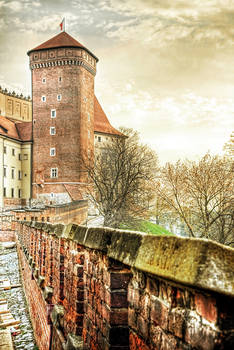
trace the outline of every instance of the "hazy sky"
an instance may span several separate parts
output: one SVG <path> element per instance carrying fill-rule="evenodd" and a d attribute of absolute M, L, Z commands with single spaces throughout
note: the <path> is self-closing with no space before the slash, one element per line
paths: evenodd
<path fill-rule="evenodd" d="M 122 125 L 136 129 L 140 132 L 142 140 L 156 150 L 162 162 L 186 157 L 196 159 L 209 150 L 213 153 L 220 153 L 231 132 L 234 128 L 234 0 L 74 0 L 70 1 L 58 0 L 0 0 L 0 85 L 28 95 L 31 91 L 27 51 L 52 37 L 60 32 L 59 24 L 64 16 L 66 17 L 66 31 L 92 51 L 99 59 L 95 90 L 98 97 L 113 126 L 118 127 Z"/>

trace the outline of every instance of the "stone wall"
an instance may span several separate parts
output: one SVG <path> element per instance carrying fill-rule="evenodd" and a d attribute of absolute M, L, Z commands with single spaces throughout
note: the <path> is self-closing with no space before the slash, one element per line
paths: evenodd
<path fill-rule="evenodd" d="M 56 223 L 60 223 L 67 224 L 71 222 L 78 224 L 83 224 L 87 220 L 88 206 L 88 200 L 78 200 L 72 202 L 61 205 L 52 205 L 41 208 L 32 209 L 28 208 L 29 209 L 12 210 L 12 214 L 17 221 L 32 221 Z"/>
<path fill-rule="evenodd" d="M 39 348 L 45 350 L 76 349 L 115 350 L 153 350 L 231 349 L 234 343 L 233 324 L 234 268 L 234 250 L 210 241 L 169 236 L 153 236 L 139 233 L 101 228 L 89 228 L 70 224 L 66 226 L 28 222 L 22 223 L 18 222 L 17 226 L 19 254 L 26 295 Z"/>
<path fill-rule="evenodd" d="M 15 222 L 11 219 L 13 219 L 13 216 L 9 215 L 10 216 L 0 216 L 0 242 L 4 242 L 15 241 L 16 237 L 15 236 Z"/>

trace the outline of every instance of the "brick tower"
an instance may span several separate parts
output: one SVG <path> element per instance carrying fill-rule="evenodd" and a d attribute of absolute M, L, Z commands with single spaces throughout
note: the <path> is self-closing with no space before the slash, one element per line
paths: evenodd
<path fill-rule="evenodd" d="M 82 189 L 85 185 L 86 181 L 85 173 L 82 169 L 81 158 L 93 153 L 94 149 L 94 79 L 96 72 L 96 64 L 99 60 L 89 50 L 64 31 L 28 52 L 32 77 L 33 123 L 33 146 L 32 179 L 33 198 L 38 202 L 58 204 L 72 201 Z"/>

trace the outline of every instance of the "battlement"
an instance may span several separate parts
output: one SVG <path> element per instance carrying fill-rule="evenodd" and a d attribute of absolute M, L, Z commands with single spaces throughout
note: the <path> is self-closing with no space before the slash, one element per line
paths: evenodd
<path fill-rule="evenodd" d="M 8 90 L 6 87 L 5 89 L 0 86 L 0 93 L 1 93 L 8 96 L 12 96 L 18 99 L 29 101 L 32 101 L 31 97 L 28 95 L 27 97 L 22 94 L 23 93 L 19 94 L 15 93 L 15 91 L 8 91 Z"/>
<path fill-rule="evenodd" d="M 0 115 L 17 121 L 24 121 L 22 122 L 32 121 L 32 101 L 30 97 L 31 96 L 26 97 L 22 94 L 18 94 L 14 91 L 10 92 L 5 87 L 5 89 L 0 86 Z"/>

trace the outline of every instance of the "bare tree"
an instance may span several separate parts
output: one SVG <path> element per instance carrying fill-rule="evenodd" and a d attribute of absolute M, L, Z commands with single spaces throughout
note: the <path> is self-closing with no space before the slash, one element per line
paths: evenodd
<path fill-rule="evenodd" d="M 168 163 L 161 171 L 161 176 L 156 188 L 157 195 L 166 203 L 178 218 L 186 225 L 188 234 L 193 237 L 202 237 L 215 240 L 223 244 L 234 245 L 234 237 L 233 226 L 234 222 L 233 201 L 233 163 L 227 159 L 207 154 L 199 162 L 189 161 L 188 160 L 183 162 L 179 161 L 175 164 Z"/>
<path fill-rule="evenodd" d="M 157 158 L 154 152 L 144 145 L 140 144 L 137 132 L 130 129 L 121 128 L 121 132 L 127 137 L 113 137 L 105 146 L 102 150 L 95 155 L 94 165 L 90 162 L 85 161 L 85 166 L 89 176 L 90 181 L 93 185 L 89 193 L 91 199 L 101 215 L 104 217 L 104 226 L 118 227 L 122 223 L 142 217 L 146 216 L 149 209 L 149 204 L 153 196 L 152 183 L 155 178 L 157 163 Z"/>

